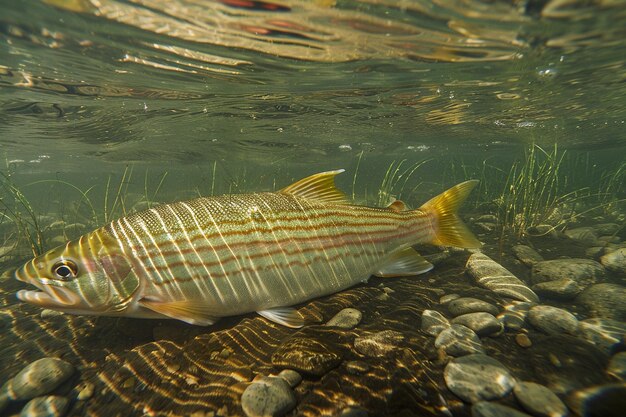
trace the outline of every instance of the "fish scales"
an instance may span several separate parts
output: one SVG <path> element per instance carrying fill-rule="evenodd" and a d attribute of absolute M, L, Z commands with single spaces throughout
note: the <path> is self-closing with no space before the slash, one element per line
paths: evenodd
<path fill-rule="evenodd" d="M 91 314 L 148 318 L 174 318 L 194 324 L 209 325 L 221 317 L 255 311 L 269 319 L 291 327 L 301 327 L 304 322 L 296 311 L 287 307 L 321 296 L 339 291 L 366 280 L 373 274 L 384 277 L 417 275 L 428 271 L 433 267 L 410 247 L 417 242 L 477 248 L 480 244 L 458 218 L 455 212 L 477 182 L 466 181 L 433 198 L 418 209 L 410 210 L 398 200 L 386 208 L 373 208 L 349 204 L 343 195 L 334 187 L 334 176 L 343 171 L 329 171 L 305 178 L 277 192 L 205 197 L 163 205 L 123 217 L 35 258 L 16 271 L 16 279 L 35 285 L 38 290 L 21 290 L 16 294 L 20 300 L 44 307 L 76 314 Z"/>
<path fill-rule="evenodd" d="M 215 294 L 220 303 L 230 304 L 232 297 L 239 304 L 252 304 L 266 308 L 273 307 L 279 302 L 298 303 L 308 298 L 348 287 L 367 278 L 392 244 L 398 247 L 416 239 L 426 239 L 433 233 L 428 216 L 417 217 L 385 210 L 355 206 L 322 204 L 279 193 L 260 193 L 246 195 L 199 198 L 187 202 L 162 205 L 114 222 L 106 230 L 117 238 L 121 251 L 128 252 L 139 261 L 137 266 L 155 286 L 149 296 L 159 297 L 162 286 L 169 286 L 168 295 L 205 300 Z M 228 309 L 228 305 L 216 306 L 219 310 Z"/>

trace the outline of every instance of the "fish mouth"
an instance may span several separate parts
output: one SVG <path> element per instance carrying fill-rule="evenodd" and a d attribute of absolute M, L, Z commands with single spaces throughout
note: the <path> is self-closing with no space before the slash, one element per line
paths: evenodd
<path fill-rule="evenodd" d="M 61 309 L 76 306 L 80 303 L 79 297 L 68 290 L 51 283 L 47 283 L 48 279 L 42 278 L 32 278 L 29 273 L 23 268 L 15 272 L 16 279 L 31 285 L 35 286 L 38 290 L 20 290 L 16 293 L 16 297 L 21 301 L 45 308 Z"/>

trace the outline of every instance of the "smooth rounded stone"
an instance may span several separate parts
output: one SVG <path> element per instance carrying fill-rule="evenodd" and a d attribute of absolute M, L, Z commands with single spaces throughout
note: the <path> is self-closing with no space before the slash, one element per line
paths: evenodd
<path fill-rule="evenodd" d="M 332 326 L 341 328 L 346 329 L 352 329 L 356 327 L 360 322 L 362 318 L 362 314 L 359 310 L 352 308 L 345 308 L 340 311 L 332 318 L 326 323 L 326 326 Z"/>
<path fill-rule="evenodd" d="M 579 335 L 584 339 L 592 343 L 605 352 L 610 354 L 613 349 L 626 342 L 626 323 L 611 319 L 595 318 L 580 321 L 579 326 Z"/>
<path fill-rule="evenodd" d="M 354 346 L 357 352 L 369 357 L 379 357 L 384 356 L 393 350 L 396 349 L 398 344 L 404 340 L 404 336 L 400 332 L 391 330 L 387 330 L 379 332 L 366 336 L 362 336 L 355 339 Z"/>
<path fill-rule="evenodd" d="M 539 300 L 536 294 L 523 282 L 516 277 L 508 270 L 487 256 L 481 253 L 473 253 L 469 258 L 466 264 L 467 273 L 474 278 L 478 285 L 491 290 L 499 294 L 522 301 L 531 302 L 538 302 Z"/>
<path fill-rule="evenodd" d="M 539 237 L 545 237 L 556 238 L 560 236 L 556 231 L 556 227 L 548 224 L 541 224 L 529 227 L 527 230 L 531 235 Z"/>
<path fill-rule="evenodd" d="M 60 417 L 66 414 L 69 403 L 67 398 L 59 396 L 44 396 L 42 397 L 37 397 L 29 401 L 24 407 L 18 417 Z"/>
<path fill-rule="evenodd" d="M 539 417 L 564 417 L 568 414 L 568 410 L 564 403 L 560 400 L 558 396 L 545 386 L 532 382 L 518 382 L 515 386 L 513 390 L 515 396 L 524 409 L 533 415 Z"/>
<path fill-rule="evenodd" d="M 623 226 L 620 225 L 616 223 L 600 223 L 602 224 L 597 224 L 593 226 L 593 228 L 599 236 L 600 235 L 612 235 L 618 232 Z"/>
<path fill-rule="evenodd" d="M 610 270 L 615 272 L 622 273 L 626 274 L 626 248 L 620 248 L 616 250 L 608 253 L 604 255 L 600 258 L 600 263 Z"/>
<path fill-rule="evenodd" d="M 302 380 L 302 376 L 297 372 L 293 370 L 287 369 L 280 371 L 280 373 L 276 376 L 285 380 L 290 386 L 292 388 L 298 385 Z"/>
<path fill-rule="evenodd" d="M 296 407 L 296 398 L 288 383 L 284 379 L 280 378 L 269 377 L 263 378 L 252 383 L 246 388 L 241 397 L 241 405 L 245 414 L 249 417 L 272 417 L 284 415 Z"/>
<path fill-rule="evenodd" d="M 286 368 L 318 376 L 323 375 L 340 364 L 342 360 L 342 354 L 334 347 L 315 339 L 309 338 L 294 337 L 281 344 L 272 356 L 272 364 L 278 368 Z"/>
<path fill-rule="evenodd" d="M 623 381 L 626 381 L 626 351 L 624 352 L 619 352 L 612 356 L 607 367 L 607 373 L 612 376 Z"/>
<path fill-rule="evenodd" d="M 518 333 L 515 337 L 516 342 L 519 346 L 524 348 L 528 348 L 532 346 L 532 342 L 531 340 L 526 333 Z"/>
<path fill-rule="evenodd" d="M 592 246 L 594 247 L 590 247 L 585 250 L 585 255 L 590 258 L 597 258 L 601 256 L 605 251 L 605 247 L 601 246 Z"/>
<path fill-rule="evenodd" d="M 484 353 L 481 341 L 475 332 L 466 326 L 459 324 L 453 324 L 449 328 L 442 331 L 437 337 L 435 341 L 435 346 L 437 349 L 441 349 L 451 356 L 461 356 L 476 353 Z"/>
<path fill-rule="evenodd" d="M 47 309 L 42 309 L 40 313 L 40 317 L 43 319 L 51 318 L 54 317 L 64 315 L 64 313 L 60 311 L 53 310 Z"/>
<path fill-rule="evenodd" d="M 515 385 L 515 381 L 507 369 L 498 361 L 484 354 L 477 353 L 453 359 L 446 366 L 444 370 L 444 377 L 447 387 L 456 395 L 466 402 L 475 403 L 484 400 L 492 400 L 501 398 L 508 394 Z"/>
<path fill-rule="evenodd" d="M 82 401 L 86 400 L 92 397 L 94 392 L 95 388 L 94 384 L 90 382 L 84 382 L 84 383 L 77 387 L 78 394 L 77 395 L 77 400 Z"/>
<path fill-rule="evenodd" d="M 597 239 L 598 236 L 595 229 L 592 227 L 579 227 L 577 228 L 569 229 L 564 232 L 564 235 L 571 239 L 587 243 L 594 243 Z"/>
<path fill-rule="evenodd" d="M 563 333 L 575 334 L 578 328 L 579 323 L 577 318 L 569 312 L 563 309 L 551 306 L 543 305 L 538 305 L 530 308 L 528 315 L 528 321 L 536 328 L 543 332 L 551 335 Z"/>
<path fill-rule="evenodd" d="M 500 311 L 497 307 L 490 303 L 479 299 L 468 297 L 461 297 L 449 302 L 446 307 L 451 314 L 456 317 L 464 314 L 478 312 L 485 312 L 496 316 Z"/>
<path fill-rule="evenodd" d="M 537 294 L 543 298 L 562 300 L 572 300 L 583 290 L 575 281 L 566 278 L 544 282 L 536 284 L 531 287 Z"/>
<path fill-rule="evenodd" d="M 44 358 L 35 361 L 28 365 L 14 377 L 5 384 L 5 388 L 9 398 L 13 400 L 28 400 L 38 396 L 46 394 L 52 391 L 71 376 L 74 372 L 74 366 L 69 363 L 57 358 Z"/>
<path fill-rule="evenodd" d="M 605 274 L 604 267 L 599 263 L 593 260 L 572 258 L 570 259 L 558 259 L 539 262 L 533 265 L 531 273 L 531 283 L 536 284 L 563 279 L 568 279 L 573 281 L 579 286 L 581 290 L 594 283 Z"/>
<path fill-rule="evenodd" d="M 612 384 L 593 386 L 571 392 L 566 399 L 566 403 L 576 416 L 592 417 L 624 417 L 624 410 L 626 410 L 626 384 L 619 383 L 617 384 Z"/>
<path fill-rule="evenodd" d="M 531 266 L 536 263 L 545 260 L 539 253 L 532 248 L 528 246 L 524 245 L 516 245 L 512 247 L 513 253 L 519 261 L 520 260 L 524 265 Z"/>
<path fill-rule="evenodd" d="M 447 318 L 446 318 L 440 313 L 434 310 L 424 310 L 421 317 L 421 330 L 430 335 L 435 337 L 442 331 L 450 327 L 450 324 Z"/>
<path fill-rule="evenodd" d="M 494 231 L 496 227 L 496 223 L 484 222 L 477 222 L 473 224 L 478 227 L 479 227 L 481 232 L 490 233 Z"/>
<path fill-rule="evenodd" d="M 525 323 L 526 318 L 529 311 L 533 304 L 525 302 L 514 302 L 504 306 L 504 311 L 496 317 L 502 322 L 506 329 L 511 330 L 519 330 L 523 328 Z"/>
<path fill-rule="evenodd" d="M 618 244 L 622 241 L 621 240 L 619 237 L 620 236 L 601 236 L 598 238 L 598 242 L 600 243 L 607 244 L 611 243 Z"/>
<path fill-rule="evenodd" d="M 497 403 L 490 402 L 486 401 L 481 401 L 471 406 L 471 416 L 474 417 L 530 417 L 529 415 L 513 408 Z"/>
<path fill-rule="evenodd" d="M 586 289 L 577 297 L 576 301 L 586 306 L 594 317 L 600 317 L 622 321 L 626 321 L 626 294 L 626 287 L 617 284 L 605 283 L 593 285 Z"/>
<path fill-rule="evenodd" d="M 464 325 L 472 330 L 479 336 L 487 336 L 501 333 L 504 329 L 503 324 L 492 314 L 485 312 L 475 312 L 461 315 L 451 320 L 451 323 Z"/>
<path fill-rule="evenodd" d="M 460 295 L 455 293 L 451 293 L 453 294 L 448 294 L 441 297 L 439 301 L 441 305 L 442 304 L 445 304 L 456 299 L 460 298 Z"/>

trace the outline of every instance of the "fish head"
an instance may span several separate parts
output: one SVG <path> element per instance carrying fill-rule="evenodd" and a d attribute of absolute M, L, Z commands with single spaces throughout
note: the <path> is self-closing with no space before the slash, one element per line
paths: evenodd
<path fill-rule="evenodd" d="M 118 241 L 104 229 L 99 229 L 64 245 L 53 249 L 31 260 L 15 272 L 16 279 L 35 286 L 38 290 L 19 290 L 16 297 L 25 302 L 44 308 L 75 314 L 118 315 L 125 310 L 137 292 L 140 282 L 134 272 L 131 260 L 124 252 Z"/>

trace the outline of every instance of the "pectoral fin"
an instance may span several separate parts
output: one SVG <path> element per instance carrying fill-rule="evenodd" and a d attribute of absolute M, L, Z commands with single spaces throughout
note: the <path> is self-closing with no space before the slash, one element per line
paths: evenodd
<path fill-rule="evenodd" d="M 411 248 L 406 248 L 395 253 L 388 258 L 387 263 L 383 265 L 378 272 L 373 274 L 380 277 L 388 277 L 407 276 L 418 275 L 430 271 L 434 266 Z"/>
<path fill-rule="evenodd" d="M 207 326 L 215 323 L 219 319 L 217 318 L 206 314 L 206 304 L 198 302 L 184 301 L 162 302 L 162 301 L 146 299 L 139 300 L 139 304 L 144 307 L 165 316 L 192 324 L 196 325 Z"/>
<path fill-rule="evenodd" d="M 295 328 L 301 328 L 304 324 L 304 319 L 300 315 L 295 309 L 286 307 L 276 308 L 265 310 L 257 311 L 258 314 L 271 321 L 288 327 Z"/>

